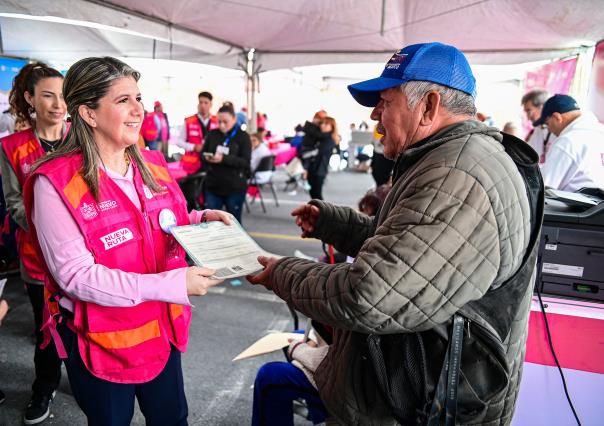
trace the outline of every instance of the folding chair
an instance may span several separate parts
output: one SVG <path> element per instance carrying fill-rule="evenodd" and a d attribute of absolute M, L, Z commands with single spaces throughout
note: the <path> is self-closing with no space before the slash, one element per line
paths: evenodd
<path fill-rule="evenodd" d="M 255 200 L 257 194 L 260 199 L 261 205 L 264 213 L 266 213 L 266 208 L 263 200 L 262 189 L 265 185 L 269 186 L 273 195 L 277 207 L 279 207 L 279 203 L 273 182 L 272 181 L 272 175 L 275 170 L 275 156 L 273 155 L 262 157 L 257 167 L 253 172 L 252 176 L 248 183 L 248 192 L 251 188 L 254 197 L 251 202 L 252 204 Z M 250 212 L 249 206 L 246 199 L 245 203 L 246 211 Z M 262 172 L 270 172 L 272 173 L 267 173 L 260 175 L 258 174 Z"/>

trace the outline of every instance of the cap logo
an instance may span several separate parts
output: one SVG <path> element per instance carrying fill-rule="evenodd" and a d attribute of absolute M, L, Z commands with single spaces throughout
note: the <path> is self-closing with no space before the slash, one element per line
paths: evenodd
<path fill-rule="evenodd" d="M 395 52 L 386 65 L 386 70 L 398 69 L 408 55 L 409 54 L 403 53 L 402 54 L 402 49 L 396 52 Z"/>

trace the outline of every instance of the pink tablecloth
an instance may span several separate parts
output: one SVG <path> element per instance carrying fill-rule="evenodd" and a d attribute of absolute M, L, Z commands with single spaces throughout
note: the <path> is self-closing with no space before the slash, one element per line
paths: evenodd
<path fill-rule="evenodd" d="M 186 176 L 187 174 L 183 168 L 182 166 L 182 162 L 180 161 L 175 161 L 177 162 L 173 162 L 167 163 L 168 167 L 168 169 L 172 177 L 176 180 L 178 180 Z"/>
<path fill-rule="evenodd" d="M 277 148 L 271 149 L 271 153 L 275 155 L 275 166 L 288 163 L 291 159 L 295 157 L 297 153 L 297 149 L 295 147 L 291 147 L 291 145 L 287 143 L 281 143 Z"/>

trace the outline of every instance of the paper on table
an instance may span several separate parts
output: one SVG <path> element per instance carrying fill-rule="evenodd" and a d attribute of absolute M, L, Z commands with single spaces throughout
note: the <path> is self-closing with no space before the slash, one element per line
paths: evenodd
<path fill-rule="evenodd" d="M 289 345 L 288 339 L 302 340 L 304 336 L 299 333 L 278 332 L 269 334 L 261 338 L 254 343 L 234 358 L 232 361 L 236 361 L 253 357 L 269 353 L 283 348 Z"/>
<path fill-rule="evenodd" d="M 221 279 L 228 279 L 253 274 L 263 269 L 257 260 L 257 256 L 276 256 L 263 250 L 245 231 L 237 221 L 233 219 L 233 225 L 226 225 L 222 222 L 215 221 L 198 224 L 175 227 L 171 229 L 172 234 L 189 255 L 196 265 L 200 266 L 209 267 L 216 270 L 214 277 Z"/>

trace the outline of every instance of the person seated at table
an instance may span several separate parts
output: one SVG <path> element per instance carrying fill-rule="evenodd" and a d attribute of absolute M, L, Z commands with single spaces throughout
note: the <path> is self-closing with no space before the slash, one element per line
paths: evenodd
<path fill-rule="evenodd" d="M 252 148 L 249 134 L 238 127 L 232 106 L 224 105 L 218 111 L 217 120 L 219 128 L 209 132 L 202 149 L 204 167 L 207 171 L 205 183 L 205 208 L 222 209 L 225 205 L 227 210 L 241 223 L 241 212 L 247 190 Z"/>
<path fill-rule="evenodd" d="M 271 155 L 271 151 L 267 145 L 262 139 L 262 135 L 259 133 L 255 133 L 250 135 L 251 142 L 252 148 L 251 156 L 251 160 L 250 164 L 252 173 L 254 173 L 258 167 L 262 158 L 266 157 Z M 260 171 L 255 173 L 255 177 L 258 183 L 266 182 L 272 175 L 273 171 Z"/>

